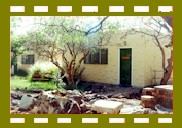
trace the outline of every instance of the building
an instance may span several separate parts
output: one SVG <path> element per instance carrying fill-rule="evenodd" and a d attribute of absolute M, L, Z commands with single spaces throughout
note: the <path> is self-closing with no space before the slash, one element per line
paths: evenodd
<path fill-rule="evenodd" d="M 82 76 L 82 80 L 90 82 L 95 82 L 111 84 L 132 85 L 132 86 L 143 87 L 157 82 L 158 84 L 163 74 L 162 63 L 162 58 L 161 53 L 159 49 L 156 45 L 151 37 L 142 35 L 143 34 L 138 34 L 130 35 L 123 39 L 121 39 L 119 34 L 115 34 L 110 40 L 110 43 L 104 46 L 96 53 L 90 54 L 84 62 L 85 70 Z M 32 53 L 25 56 L 18 57 L 18 61 L 20 64 L 17 68 L 26 70 L 38 60 L 38 56 Z M 170 58 L 170 49 L 165 47 L 166 58 Z M 169 39 L 164 39 L 160 41 L 165 42 L 169 42 Z"/>
<path fill-rule="evenodd" d="M 162 62 L 162 58 L 161 53 L 159 49 L 154 42 L 154 41 L 151 37 L 147 36 L 143 37 L 145 35 L 139 34 L 134 34 L 136 35 L 131 35 L 124 39 L 120 39 L 118 35 L 112 38 L 111 41 L 110 45 L 103 47 L 102 51 L 100 51 L 100 55 L 96 54 L 90 55 L 90 61 L 84 64 L 85 68 L 85 70 L 83 73 L 83 79 L 86 81 L 105 83 L 114 84 L 131 85 L 139 87 L 141 86 L 141 87 L 154 84 L 155 82 L 159 84 L 160 80 L 161 79 L 163 75 Z M 170 57 L 170 49 L 166 47 L 165 51 L 166 55 L 166 59 Z M 162 42 L 169 42 L 168 39 L 163 39 Z"/>

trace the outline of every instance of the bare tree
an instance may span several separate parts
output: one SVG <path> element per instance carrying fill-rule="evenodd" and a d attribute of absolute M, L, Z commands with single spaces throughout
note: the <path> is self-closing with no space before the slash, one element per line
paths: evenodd
<path fill-rule="evenodd" d="M 140 30 L 133 29 L 133 31 L 137 33 L 141 33 L 148 36 L 152 37 L 155 40 L 153 41 L 159 49 L 161 53 L 162 59 L 162 66 L 164 73 L 160 81 L 160 85 L 166 85 L 171 76 L 173 69 L 173 39 L 172 22 L 172 17 L 161 17 L 163 18 L 157 17 L 152 17 L 144 24 L 148 27 L 146 28 L 151 30 L 152 31 Z M 164 48 L 164 47 L 169 48 L 171 49 L 171 53 L 170 58 L 167 59 L 167 61 L 168 63 L 166 67 L 166 54 Z M 163 42 L 160 40 L 165 38 L 169 38 L 169 41 L 164 43 L 167 45 L 163 45 Z"/>

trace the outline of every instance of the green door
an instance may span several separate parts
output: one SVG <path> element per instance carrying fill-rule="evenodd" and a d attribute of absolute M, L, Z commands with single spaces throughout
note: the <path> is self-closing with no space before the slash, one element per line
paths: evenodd
<path fill-rule="evenodd" d="M 130 48 L 126 48 L 128 49 L 120 49 L 120 83 L 122 86 L 126 86 L 131 85 L 131 75 L 132 63 L 131 65 L 132 61 L 132 49 Z"/>

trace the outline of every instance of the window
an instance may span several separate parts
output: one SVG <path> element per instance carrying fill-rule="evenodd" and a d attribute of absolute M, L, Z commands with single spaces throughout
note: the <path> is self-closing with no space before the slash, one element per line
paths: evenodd
<path fill-rule="evenodd" d="M 84 63 L 87 64 L 107 64 L 108 62 L 108 49 L 99 49 L 101 50 L 97 50 L 99 51 L 95 53 L 91 53 L 85 58 Z"/>
<path fill-rule="evenodd" d="M 21 62 L 23 64 L 34 64 L 34 55 L 22 55 Z"/>

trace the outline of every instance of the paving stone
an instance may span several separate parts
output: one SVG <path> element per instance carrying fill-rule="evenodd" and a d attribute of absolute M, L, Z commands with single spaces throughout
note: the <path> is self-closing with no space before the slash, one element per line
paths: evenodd
<path fill-rule="evenodd" d="M 113 101 L 103 100 L 99 100 L 97 101 L 93 104 L 91 109 L 101 113 L 105 113 L 103 112 L 110 114 L 118 114 L 120 110 L 123 106 L 124 105 L 120 102 Z"/>

